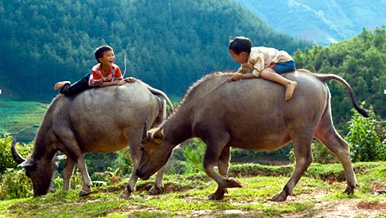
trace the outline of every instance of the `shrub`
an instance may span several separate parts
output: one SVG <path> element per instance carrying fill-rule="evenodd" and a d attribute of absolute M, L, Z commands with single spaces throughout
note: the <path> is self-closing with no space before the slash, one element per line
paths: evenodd
<path fill-rule="evenodd" d="M 11 151 L 11 147 L 13 138 L 9 134 L 5 134 L 0 140 L 0 199 L 9 199 L 27 197 L 33 195 L 32 183 L 30 179 L 26 176 L 23 168 L 18 168 L 16 163 L 13 159 Z M 16 143 L 16 147 L 20 154 L 25 157 L 31 152 L 32 146 L 24 144 L 22 145 Z"/>
<path fill-rule="evenodd" d="M 25 174 L 24 169 L 7 168 L 7 173 L 3 175 L 2 180 L 2 182 L 0 186 L 0 199 L 5 200 L 3 199 L 8 199 L 23 198 L 33 196 L 33 193 L 32 182 Z"/>
<path fill-rule="evenodd" d="M 132 162 L 129 148 L 125 148 L 127 149 L 123 149 L 117 152 L 116 151 L 117 156 L 112 165 L 108 165 L 113 169 L 117 169 L 118 167 L 120 170 L 119 169 L 120 176 L 129 176 L 132 170 Z M 115 173 L 119 173 L 116 170 L 115 171 Z"/>
<path fill-rule="evenodd" d="M 386 140 L 385 138 L 386 132 L 384 127 L 385 123 L 378 117 L 372 111 L 372 116 L 369 118 L 365 118 L 352 108 L 354 114 L 349 124 L 349 132 L 346 137 L 346 141 L 350 144 L 350 150 L 353 162 L 366 161 L 366 162 L 373 161 L 382 161 L 386 160 Z"/>
<path fill-rule="evenodd" d="M 183 153 L 186 160 L 185 159 L 184 166 L 184 173 L 190 174 L 188 173 L 194 173 L 203 171 L 203 160 L 205 152 L 206 146 L 202 141 L 197 138 L 194 139 L 190 140 L 189 140 L 188 144 L 185 148 Z"/>
<path fill-rule="evenodd" d="M 312 147 L 313 162 L 317 163 L 326 164 L 336 163 L 339 161 L 338 160 L 332 152 L 327 149 L 325 145 L 318 140 L 314 139 L 311 145 Z M 295 162 L 294 153 L 293 147 L 292 149 L 288 155 L 291 162 Z"/>

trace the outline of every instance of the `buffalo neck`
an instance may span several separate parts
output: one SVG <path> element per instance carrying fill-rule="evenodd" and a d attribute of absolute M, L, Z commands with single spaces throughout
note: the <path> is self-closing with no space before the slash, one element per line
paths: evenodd
<path fill-rule="evenodd" d="M 189 116 L 185 116 L 183 112 L 183 108 L 180 108 L 174 115 L 166 120 L 161 126 L 163 129 L 164 135 L 166 140 L 168 140 L 171 145 L 176 146 L 184 141 L 193 137 L 193 133 L 192 133 L 190 117 Z"/>

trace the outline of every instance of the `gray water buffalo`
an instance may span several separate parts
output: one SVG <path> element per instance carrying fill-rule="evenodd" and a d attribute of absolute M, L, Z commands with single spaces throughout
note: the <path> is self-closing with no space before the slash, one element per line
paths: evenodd
<path fill-rule="evenodd" d="M 135 170 L 139 163 L 141 155 L 140 144 L 143 131 L 143 124 L 146 120 L 152 127 L 159 125 L 166 116 L 166 103 L 173 109 L 171 102 L 165 93 L 137 80 L 136 82 L 118 86 L 90 89 L 72 97 L 66 97 L 60 94 L 54 98 L 47 110 L 41 125 L 36 135 L 32 154 L 26 160 L 18 153 L 14 145 L 12 145 L 12 153 L 15 160 L 22 167 L 26 168 L 26 175 L 31 178 L 33 184 L 34 196 L 45 195 L 48 191 L 52 181 L 54 156 L 59 150 L 67 156 L 65 167 L 63 171 L 64 185 L 64 190 L 68 190 L 70 186 L 70 180 L 76 164 L 82 176 L 82 187 L 79 195 L 86 195 L 90 193 L 92 183 L 88 172 L 83 154 L 90 152 L 106 153 L 118 151 L 129 146 L 133 165 L 133 171 L 128 185 L 121 197 L 126 198 L 133 192 L 138 178 L 135 174 Z M 157 174 L 155 183 L 149 193 L 157 195 L 162 187 L 163 167 Z"/>
<path fill-rule="evenodd" d="M 288 195 L 292 193 L 293 189 L 312 161 L 311 143 L 314 137 L 320 140 L 342 163 L 347 181 L 346 193 L 352 194 L 356 185 L 356 181 L 350 157 L 349 146 L 337 133 L 332 122 L 330 103 L 330 93 L 325 81 L 334 80 L 342 84 L 348 89 L 353 104 L 357 111 L 367 118 L 370 114 L 358 106 L 352 90 L 347 82 L 339 76 L 328 74 L 314 74 L 304 69 L 283 75 L 288 79 L 297 81 L 298 85 L 291 100 L 287 102 L 283 99 L 285 91 L 281 85 L 262 79 L 252 79 L 233 82 L 227 82 L 231 75 L 230 73 L 220 73 L 210 74 L 194 84 L 188 91 L 175 112 L 158 127 L 145 132 L 142 141 L 143 154 L 136 174 L 142 179 L 147 179 L 166 163 L 176 145 L 192 137 L 199 137 L 207 146 L 204 161 L 204 167 L 206 174 L 217 182 L 219 188 L 208 198 L 215 200 L 223 198 L 227 188 L 241 187 L 241 183 L 232 178 L 228 178 L 228 170 L 230 162 L 230 147 L 252 150 L 269 151 L 279 149 L 292 141 L 296 160 L 295 169 L 290 179 L 281 192 L 273 197 L 273 201 L 285 201 Z M 219 174 L 213 169 L 217 165 Z"/>

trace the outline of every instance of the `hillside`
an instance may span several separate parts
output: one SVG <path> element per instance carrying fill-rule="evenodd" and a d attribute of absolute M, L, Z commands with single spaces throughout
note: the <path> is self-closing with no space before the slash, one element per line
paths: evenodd
<path fill-rule="evenodd" d="M 386 25 L 386 18 L 385 13 L 386 1 L 377 1 L 375 5 L 373 1 L 369 0 L 357 1 L 346 1 L 333 0 L 319 1 L 297 0 L 279 0 L 275 1 L 263 0 L 234 0 L 256 14 L 261 18 L 270 26 L 277 31 L 289 34 L 294 37 L 315 42 L 320 45 L 325 45 L 351 38 L 360 33 L 364 28 L 373 30 L 377 27 L 381 27 Z"/>
<path fill-rule="evenodd" d="M 184 1 L 141 1 L 137 0 L 129 1 L 110 0 L 107 5 L 102 0 L 70 0 L 63 2 L 51 0 L 42 1 L 30 0 L 26 2 L 21 0 L 10 1 L 0 0 L 0 28 L 4 30 L 0 36 L 0 45 L 2 49 L 0 56 L 3 63 L 0 67 L 0 83 L 25 100 L 50 101 L 58 92 L 52 90 L 56 81 L 65 80 L 75 81 L 90 71 L 91 67 L 96 64 L 93 53 L 95 48 L 103 44 L 109 44 L 115 49 L 116 63 L 124 70 L 125 56 L 127 61 L 126 76 L 133 76 L 179 99 L 192 83 L 207 73 L 237 68 L 238 64 L 229 56 L 227 47 L 230 36 L 244 35 L 250 37 L 255 43 L 287 50 L 292 54 L 299 48 L 303 49 L 312 45 L 308 42 L 299 40 L 273 30 L 255 15 L 231 0 L 218 1 L 214 0 Z"/>

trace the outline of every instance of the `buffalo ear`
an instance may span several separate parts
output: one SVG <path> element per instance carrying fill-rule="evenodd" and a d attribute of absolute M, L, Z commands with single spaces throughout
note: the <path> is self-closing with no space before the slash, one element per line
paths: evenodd
<path fill-rule="evenodd" d="M 20 167 L 24 167 L 24 168 L 29 166 L 33 166 L 34 164 L 34 160 L 30 159 L 28 159 L 18 165 Z"/>
<path fill-rule="evenodd" d="M 160 128 L 156 130 L 153 135 L 153 138 L 155 142 L 160 143 L 164 138 L 163 130 L 164 129 Z"/>

